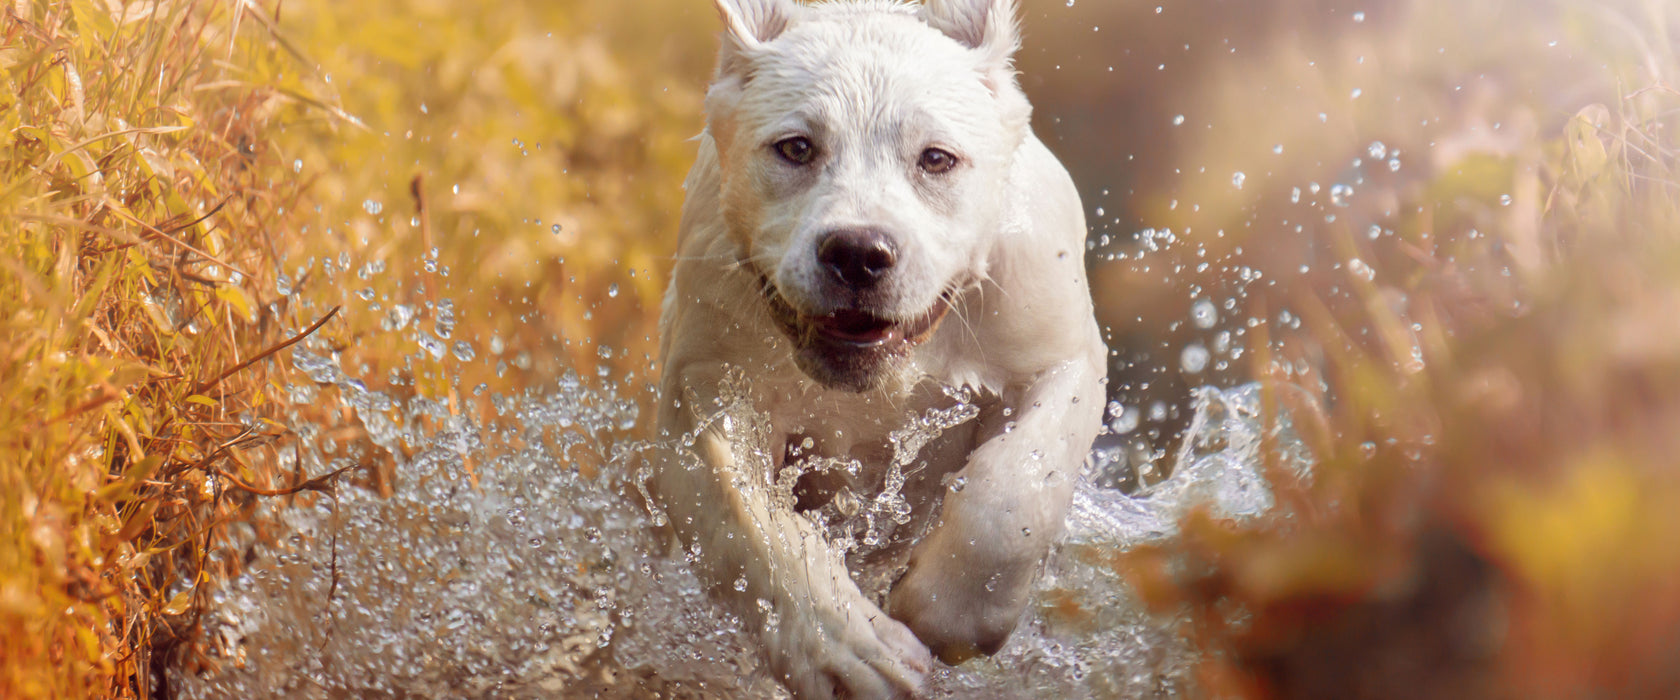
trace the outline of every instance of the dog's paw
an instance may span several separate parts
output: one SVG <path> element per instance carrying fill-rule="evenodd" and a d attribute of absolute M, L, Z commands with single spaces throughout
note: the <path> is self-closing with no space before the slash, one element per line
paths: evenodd
<path fill-rule="evenodd" d="M 862 698 L 917 698 L 932 667 L 932 655 L 910 629 L 858 595 L 845 603 L 794 607 L 805 615 L 786 615 L 778 624 L 771 647 L 771 668 L 798 699 Z"/>
<path fill-rule="evenodd" d="M 1025 598 L 1025 590 L 1012 590 L 1019 588 L 1018 576 L 997 572 L 987 576 L 975 576 L 967 572 L 950 572 L 937 567 L 912 565 L 889 594 L 886 610 L 895 618 L 901 621 L 941 660 L 954 666 L 978 655 L 992 655 L 1003 646 L 1018 622 Z"/>

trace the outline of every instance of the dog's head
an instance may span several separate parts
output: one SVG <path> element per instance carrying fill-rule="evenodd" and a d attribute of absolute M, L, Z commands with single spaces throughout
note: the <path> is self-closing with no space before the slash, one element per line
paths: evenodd
<path fill-rule="evenodd" d="M 827 386 L 859 391 L 879 386 L 903 368 L 914 346 L 933 334 L 958 289 L 982 277 L 991 242 L 1004 228 L 1005 176 L 1027 129 L 1030 107 L 1015 81 L 1011 60 L 1017 45 L 1013 0 L 929 0 L 921 6 L 878 0 L 800 5 L 789 0 L 715 0 L 727 26 L 714 83 L 707 94 L 708 129 L 718 148 L 725 219 L 742 263 L 759 276 L 775 322 L 794 345 L 797 364 L 807 375 Z"/>

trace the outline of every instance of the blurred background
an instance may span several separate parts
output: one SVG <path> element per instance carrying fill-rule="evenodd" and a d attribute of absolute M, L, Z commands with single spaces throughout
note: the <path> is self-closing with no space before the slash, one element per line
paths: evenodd
<path fill-rule="evenodd" d="M 1135 493 L 1166 477 L 1193 386 L 1265 381 L 1268 410 L 1286 409 L 1320 463 L 1310 482 L 1278 472 L 1279 512 L 1242 528 L 1192 515 L 1179 542 L 1116 554 L 1113 563 L 1157 609 L 1191 616 L 1201 695 L 1259 697 L 1680 697 L 1680 349 L 1680 8 L 1667 0 L 1171 0 L 1024 0 L 1020 80 L 1035 104 L 1034 128 L 1071 171 L 1085 201 L 1096 310 L 1111 348 L 1108 463 L 1093 479 Z M 296 372 L 275 348 L 313 325 L 371 385 L 493 413 L 489 399 L 577 375 L 650 402 L 657 315 L 718 26 L 706 0 L 456 2 L 452 1 L 16 2 L 4 9 L 1 305 L 0 480 L 0 634 L 7 650 L 0 697 L 152 696 L 163 658 L 190 658 L 199 590 L 181 594 L 168 582 L 233 576 L 239 562 L 205 563 L 209 540 L 259 499 L 302 487 L 275 470 L 273 452 L 299 438 L 276 421 Z M 345 476 L 368 488 L 389 490 L 388 466 Z M 369 438 L 352 432 L 325 436 L 347 454 Z M 229 478 L 247 487 L 238 498 L 216 495 Z"/>

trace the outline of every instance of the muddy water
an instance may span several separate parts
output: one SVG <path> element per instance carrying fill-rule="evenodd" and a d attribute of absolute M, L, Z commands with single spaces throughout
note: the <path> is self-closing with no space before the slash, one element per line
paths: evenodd
<path fill-rule="evenodd" d="M 379 447 L 397 461 L 394 495 L 384 497 L 349 486 L 310 505 L 287 508 L 279 498 L 264 503 L 258 518 L 290 535 L 262 543 L 249 526 L 237 526 L 222 552 L 247 557 L 245 572 L 216 593 L 206 629 L 218 671 L 174 674 L 187 698 L 496 697 L 782 697 L 786 694 L 767 677 L 739 623 L 707 601 L 686 561 L 654 534 L 650 514 L 635 496 L 645 444 L 630 439 L 644 420 L 630 400 L 575 376 L 517 396 L 494 396 L 495 416 L 455 415 L 442 403 L 372 391 L 320 345 L 302 344 L 291 359 L 312 381 L 289 388 L 295 404 L 342 404 Z M 1077 494 L 1067 536 L 1047 563 L 1025 620 L 1000 654 L 936 672 L 934 694 L 951 697 L 1150 697 L 1185 693 L 1195 653 L 1180 641 L 1174 616 L 1145 614 L 1119 576 L 1094 555 L 1174 536 L 1177 515 L 1202 502 L 1229 518 L 1255 518 L 1273 506 L 1261 472 L 1258 389 L 1200 389 L 1191 430 L 1175 460 L 1174 476 L 1135 496 L 1091 485 L 1110 482 L 1123 450 L 1097 449 Z M 303 448 L 283 467 L 314 475 L 344 466 L 327 451 Z M 1305 471 L 1310 461 L 1285 427 L 1280 429 L 1285 461 Z M 308 442 L 326 440 L 334 427 L 298 422 L 291 426 Z M 921 421 L 935 431 L 947 416 Z M 891 492 L 865 499 L 891 504 Z"/>

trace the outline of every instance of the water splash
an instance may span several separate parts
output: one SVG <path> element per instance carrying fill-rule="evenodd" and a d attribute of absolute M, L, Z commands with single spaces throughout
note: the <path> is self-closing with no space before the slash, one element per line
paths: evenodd
<path fill-rule="evenodd" d="M 348 486 L 309 504 L 289 508 L 277 498 L 257 503 L 253 526 L 237 525 L 216 556 L 245 558 L 244 572 L 215 593 L 206 631 L 212 643 L 206 671 L 176 670 L 175 684 L 186 698 L 478 697 L 646 697 L 655 692 L 679 696 L 769 698 L 787 696 L 765 673 L 741 622 L 708 601 L 684 556 L 656 534 L 655 517 L 637 497 L 644 444 L 631 436 L 639 418 L 635 403 L 571 374 L 550 387 L 492 399 L 496 416 L 477 416 L 422 397 L 402 398 L 370 389 L 345 371 L 325 347 L 306 344 L 293 353 L 293 362 L 312 382 L 290 387 L 295 404 L 337 402 L 397 467 L 390 497 Z M 1230 519 L 1254 518 L 1272 509 L 1271 490 L 1259 471 L 1262 434 L 1257 386 L 1196 391 L 1195 417 L 1172 476 L 1136 497 L 1081 482 L 1063 542 L 1050 558 L 1021 626 L 998 655 L 934 673 L 933 693 L 947 697 L 1148 697 L 1186 693 L 1195 656 L 1178 631 L 1181 619 L 1148 615 L 1110 564 L 1109 553 L 1174 536 L 1178 518 L 1199 503 Z M 815 514 L 839 546 L 865 550 L 903 516 L 902 471 L 937 433 L 972 417 L 973 406 L 959 396 L 956 407 L 930 413 L 894 434 L 895 466 L 877 493 L 859 493 L 848 509 Z M 334 428 L 296 421 L 307 445 L 284 468 L 316 475 L 354 463 L 313 446 Z M 1284 423 L 1272 427 L 1284 463 L 1307 475 L 1311 461 Z M 755 416 L 739 401 L 716 414 L 740 435 L 750 435 Z M 790 472 L 765 486 L 788 489 L 799 474 Z M 1099 450 L 1089 473 L 1113 466 Z M 769 456 L 743 439 L 740 448 L 767 462 Z M 806 460 L 796 470 L 847 466 Z M 257 531 L 286 532 L 274 542 L 260 539 Z"/>

